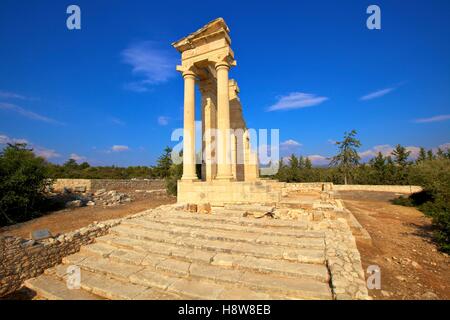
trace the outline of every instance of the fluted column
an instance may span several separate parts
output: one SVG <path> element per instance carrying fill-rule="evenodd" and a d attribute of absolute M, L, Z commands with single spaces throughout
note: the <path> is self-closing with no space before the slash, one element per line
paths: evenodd
<path fill-rule="evenodd" d="M 217 77 L 217 116 L 218 138 L 217 150 L 218 154 L 218 162 L 216 179 L 223 180 L 233 180 L 231 161 L 230 144 L 230 117 L 229 94 L 229 76 L 228 76 L 230 65 L 225 62 L 220 62 L 215 65 Z"/>
<path fill-rule="evenodd" d="M 183 173 L 182 180 L 197 180 L 195 154 L 195 74 L 191 71 L 183 71 L 184 85 L 184 126 L 183 149 Z"/>

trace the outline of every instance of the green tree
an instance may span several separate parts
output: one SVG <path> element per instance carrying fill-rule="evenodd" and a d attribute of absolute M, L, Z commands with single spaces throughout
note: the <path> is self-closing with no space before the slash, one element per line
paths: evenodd
<path fill-rule="evenodd" d="M 427 154 L 424 148 L 422 147 L 421 147 L 419 152 L 418 159 L 417 157 L 416 163 L 419 163 L 425 161 L 427 158 Z"/>
<path fill-rule="evenodd" d="M 353 130 L 349 133 L 345 132 L 343 141 L 337 141 L 336 144 L 339 150 L 339 153 L 331 159 L 330 165 L 338 168 L 343 175 L 344 179 L 344 184 L 348 184 L 348 178 L 352 170 L 359 165 L 360 156 L 356 150 L 361 146 L 361 142 L 356 138 L 357 131 Z"/>
<path fill-rule="evenodd" d="M 169 176 L 170 174 L 170 169 L 173 163 L 172 160 L 171 156 L 172 150 L 170 147 L 166 147 L 163 154 L 158 158 L 156 167 L 154 168 L 155 170 L 156 175 L 160 178 L 165 178 Z"/>
<path fill-rule="evenodd" d="M 41 199 L 46 188 L 51 185 L 52 181 L 48 179 L 47 165 L 44 159 L 36 156 L 32 149 L 28 149 L 26 144 L 8 144 L 4 150 L 0 152 L 0 226 L 11 224 L 31 219 L 39 214 L 38 206 Z"/>
<path fill-rule="evenodd" d="M 411 152 L 406 150 L 407 149 L 399 144 L 397 144 L 395 148 L 392 152 L 392 156 L 394 157 L 394 162 L 399 166 L 404 168 L 405 167 L 408 165 L 408 159 L 410 155 Z"/>

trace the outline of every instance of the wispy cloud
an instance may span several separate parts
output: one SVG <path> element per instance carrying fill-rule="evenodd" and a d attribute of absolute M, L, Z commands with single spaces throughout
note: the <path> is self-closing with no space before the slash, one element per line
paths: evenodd
<path fill-rule="evenodd" d="M 109 123 L 110 122 L 113 124 L 121 126 L 125 126 L 126 124 L 125 122 L 118 118 L 114 117 L 110 117 L 109 119 Z"/>
<path fill-rule="evenodd" d="M 365 101 L 375 99 L 384 96 L 398 88 L 394 87 L 390 87 L 388 88 L 382 89 L 368 94 L 361 97 L 360 96 L 360 100 Z"/>
<path fill-rule="evenodd" d="M 137 92 L 145 92 L 149 90 L 152 85 L 163 83 L 167 81 L 176 74 L 175 69 L 176 59 L 172 52 L 167 49 L 162 49 L 160 45 L 153 41 L 144 41 L 134 43 L 124 50 L 122 51 L 121 55 L 124 63 L 131 65 L 133 74 L 141 78 L 140 80 L 127 83 L 125 86 L 126 89 Z"/>
<path fill-rule="evenodd" d="M 4 91 L 0 90 L 0 96 L 1 98 L 12 99 L 28 100 L 30 98 L 26 98 L 28 97 L 16 93 Z"/>
<path fill-rule="evenodd" d="M 447 115 L 440 115 L 427 118 L 423 118 L 415 119 L 414 122 L 419 123 L 428 123 L 445 121 L 450 119 L 450 114 L 445 114 Z"/>
<path fill-rule="evenodd" d="M 111 148 L 112 151 L 115 152 L 119 152 L 128 151 L 129 149 L 129 147 L 125 145 L 113 145 Z"/>
<path fill-rule="evenodd" d="M 309 107 L 313 106 L 318 105 L 324 102 L 329 99 L 326 97 L 318 96 L 314 94 L 305 93 L 297 92 L 292 92 L 287 95 L 279 97 L 277 102 L 268 108 L 267 112 L 268 111 L 288 110 Z"/>
<path fill-rule="evenodd" d="M 58 121 L 53 119 L 34 112 L 23 108 L 14 104 L 8 103 L 4 103 L 0 102 L 0 110 L 4 110 L 14 112 L 24 117 L 34 120 L 53 124 L 60 125 L 64 125 L 64 123 Z"/>
<path fill-rule="evenodd" d="M 12 144 L 19 143 L 24 143 L 31 147 L 36 155 L 42 157 L 46 159 L 61 157 L 61 155 L 54 150 L 53 149 L 49 149 L 44 147 L 35 145 L 27 140 L 28 139 L 18 138 L 12 138 L 5 135 L 0 135 L 0 145 Z"/>
<path fill-rule="evenodd" d="M 168 125 L 169 121 L 170 118 L 165 116 L 159 116 L 157 120 L 158 124 L 162 126 L 164 126 Z"/>

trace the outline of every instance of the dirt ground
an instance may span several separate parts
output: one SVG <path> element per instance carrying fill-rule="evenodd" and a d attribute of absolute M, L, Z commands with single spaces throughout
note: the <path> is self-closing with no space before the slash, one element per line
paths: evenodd
<path fill-rule="evenodd" d="M 359 222 L 368 232 L 372 239 L 371 243 L 362 239 L 357 239 L 357 245 L 362 257 L 363 267 L 366 271 L 369 265 L 379 265 L 381 272 L 381 290 L 369 290 L 371 296 L 376 299 L 450 299 L 450 260 L 449 256 L 438 251 L 432 240 L 432 232 L 431 221 L 415 208 L 392 205 L 389 200 L 399 196 L 395 194 L 380 192 L 353 192 L 340 192 L 338 197 L 343 199 L 346 207 L 350 210 Z"/>
<path fill-rule="evenodd" d="M 47 229 L 54 235 L 79 229 L 86 226 L 95 221 L 101 221 L 119 218 L 134 214 L 152 208 L 162 205 L 176 202 L 176 197 L 166 196 L 147 196 L 136 194 L 132 196 L 135 200 L 129 203 L 109 207 L 97 206 L 89 206 L 72 209 L 66 209 L 54 212 L 38 218 L 22 223 L 7 227 L 0 228 L 0 235 L 12 235 L 24 238 L 30 238 L 30 233 L 35 230 L 43 229 Z"/>

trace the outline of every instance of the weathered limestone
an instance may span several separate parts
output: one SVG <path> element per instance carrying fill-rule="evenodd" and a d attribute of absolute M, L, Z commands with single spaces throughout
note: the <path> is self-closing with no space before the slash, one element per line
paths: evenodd
<path fill-rule="evenodd" d="M 192 34 L 172 44 L 181 54 L 181 65 L 177 66 L 177 70 L 182 72 L 185 84 L 184 113 L 183 171 L 183 175 L 180 182 L 183 186 L 177 192 L 183 199 L 188 197 L 184 192 L 203 182 L 197 181 L 195 173 L 195 138 L 194 131 L 195 105 L 194 88 L 197 81 L 202 97 L 201 103 L 202 117 L 202 166 L 201 175 L 203 181 L 211 183 L 215 181 L 227 182 L 231 185 L 236 181 L 258 181 L 259 173 L 256 154 L 251 150 L 249 135 L 242 114 L 242 107 L 238 96 L 239 88 L 235 80 L 229 78 L 230 68 L 236 65 L 233 52 L 230 45 L 229 29 L 222 18 L 218 18 Z M 205 185 L 203 190 L 205 201 L 210 198 L 209 186 Z"/>
<path fill-rule="evenodd" d="M 197 180 L 195 165 L 196 164 L 195 157 L 195 74 L 189 70 L 183 71 L 184 85 L 184 129 L 183 152 L 183 173 L 182 180 L 190 180 L 192 181 Z"/>

